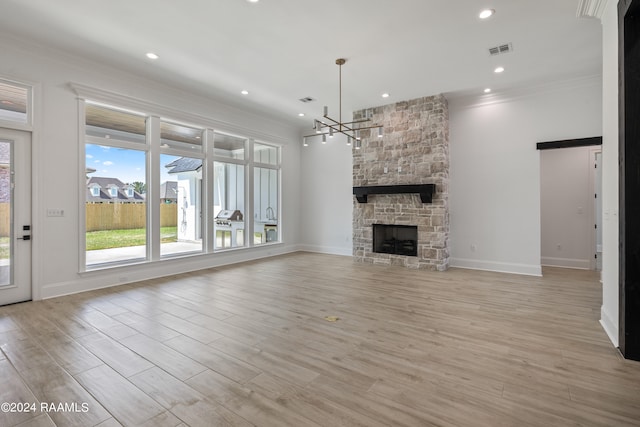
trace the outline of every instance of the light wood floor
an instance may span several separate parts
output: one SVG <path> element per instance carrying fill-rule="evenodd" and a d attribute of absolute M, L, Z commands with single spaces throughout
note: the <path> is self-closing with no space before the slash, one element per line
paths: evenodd
<path fill-rule="evenodd" d="M 0 413 L 0 426 L 104 426 L 131 425 L 160 426 L 495 426 L 640 426 L 640 363 L 623 360 L 611 345 L 598 322 L 602 291 L 595 272 L 545 269 L 543 278 L 453 269 L 443 273 L 353 263 L 349 257 L 299 253 L 266 260 L 176 276 L 55 299 L 0 308 L 0 402 L 35 402 L 36 412 Z M 39 412 L 39 404 L 77 404 L 76 411 Z M 335 322 L 326 321 L 325 316 L 338 316 Z"/>

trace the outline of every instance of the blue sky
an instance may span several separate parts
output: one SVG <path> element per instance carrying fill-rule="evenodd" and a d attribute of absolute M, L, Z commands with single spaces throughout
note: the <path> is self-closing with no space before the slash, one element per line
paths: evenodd
<path fill-rule="evenodd" d="M 86 167 L 96 169 L 96 172 L 89 174 L 90 177 L 106 177 L 117 178 L 126 183 L 131 183 L 137 181 L 146 182 L 145 171 L 145 153 L 141 151 L 124 149 L 113 147 L 90 144 L 86 144 L 85 150 L 86 158 Z M 170 180 L 175 180 L 175 178 L 166 173 L 166 168 L 161 167 L 161 183 Z M 179 157 L 163 155 L 161 159 L 162 163 L 165 164 Z"/>

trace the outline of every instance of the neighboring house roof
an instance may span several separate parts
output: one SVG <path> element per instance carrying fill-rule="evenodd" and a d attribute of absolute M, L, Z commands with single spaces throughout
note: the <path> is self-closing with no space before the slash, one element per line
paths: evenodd
<path fill-rule="evenodd" d="M 199 171 L 202 167 L 202 160 L 198 159 L 188 158 L 182 157 L 164 166 L 167 168 L 171 168 L 167 173 L 173 174 L 177 173 L 195 171 Z"/>
<path fill-rule="evenodd" d="M 177 200 L 177 182 L 173 181 L 167 181 L 162 183 L 160 189 L 160 199 Z"/>
<path fill-rule="evenodd" d="M 87 180 L 87 185 L 86 202 L 113 202 L 115 201 L 127 203 L 140 203 L 145 201 L 144 196 L 134 190 L 133 193 L 133 197 L 127 197 L 126 190 L 130 185 L 122 183 L 119 179 L 106 177 L 92 177 Z M 99 195 L 95 196 L 91 194 L 91 188 L 96 186 L 100 187 Z M 118 189 L 115 197 L 112 197 L 109 193 L 109 189 L 114 187 Z"/>

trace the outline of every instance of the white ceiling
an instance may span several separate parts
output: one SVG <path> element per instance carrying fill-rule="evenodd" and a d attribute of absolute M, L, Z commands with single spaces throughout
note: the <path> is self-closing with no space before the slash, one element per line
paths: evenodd
<path fill-rule="evenodd" d="M 321 115 L 323 105 L 329 105 L 330 116 L 338 116 L 338 67 L 334 61 L 341 56 L 348 60 L 343 67 L 343 117 L 347 119 L 351 111 L 434 94 L 480 94 L 486 86 L 498 93 L 514 88 L 601 74 L 601 26 L 599 20 L 575 17 L 579 0 L 263 0 L 252 4 L 246 0 L 3 0 L 0 9 L 0 31 L 56 47 L 163 82 L 217 98 L 245 109 L 257 109 L 306 128 L 312 119 Z M 514 52 L 493 57 L 488 54 L 488 47 L 512 42 Z M 483 21 L 477 17 L 480 10 L 487 7 L 497 10 L 493 18 Z M 161 57 L 154 62 L 144 56 L 150 50 Z M 493 71 L 499 64 L 507 70 L 498 76 Z M 298 100 L 309 95 L 315 102 L 304 104 Z M 390 92 L 391 98 L 382 99 L 382 92 Z M 247 96 L 239 95 L 244 88 L 250 92 Z"/>

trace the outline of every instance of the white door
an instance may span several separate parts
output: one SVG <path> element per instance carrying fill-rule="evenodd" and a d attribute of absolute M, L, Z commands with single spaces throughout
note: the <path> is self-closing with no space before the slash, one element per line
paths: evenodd
<path fill-rule="evenodd" d="M 31 138 L 29 133 L 0 128 L 0 305 L 26 301 L 31 299 L 31 186 Z"/>

